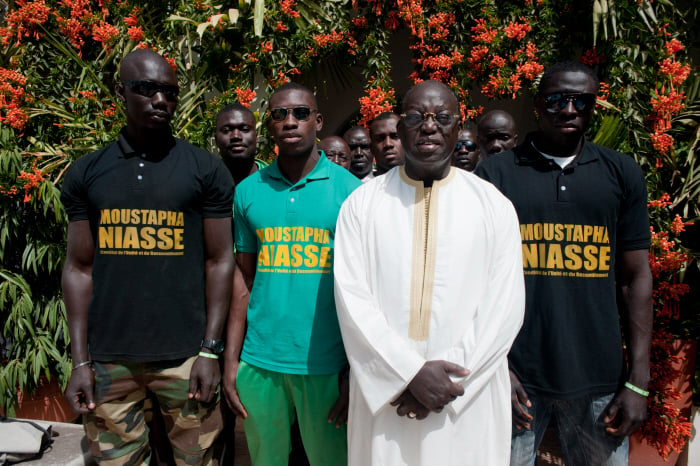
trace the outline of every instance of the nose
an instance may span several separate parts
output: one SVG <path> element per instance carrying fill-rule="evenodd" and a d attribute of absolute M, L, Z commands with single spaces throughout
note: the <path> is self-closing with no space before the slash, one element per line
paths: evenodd
<path fill-rule="evenodd" d="M 420 129 L 426 132 L 434 132 L 437 128 L 437 123 L 435 118 L 435 114 L 431 113 L 425 115 L 425 117 L 420 126 Z"/>
<path fill-rule="evenodd" d="M 298 126 L 298 122 L 296 118 L 295 119 L 291 111 L 288 111 L 288 112 L 283 121 L 283 126 L 287 128 L 290 127 L 296 127 Z"/>
<path fill-rule="evenodd" d="M 162 106 L 167 104 L 167 99 L 164 93 L 159 91 L 155 93 L 151 99 L 152 101 L 152 105 L 155 106 Z"/>
<path fill-rule="evenodd" d="M 575 108 L 573 99 L 569 98 L 568 100 L 567 98 L 566 104 L 562 110 L 560 112 L 566 113 L 569 114 L 576 114 L 577 112 L 576 108 Z"/>

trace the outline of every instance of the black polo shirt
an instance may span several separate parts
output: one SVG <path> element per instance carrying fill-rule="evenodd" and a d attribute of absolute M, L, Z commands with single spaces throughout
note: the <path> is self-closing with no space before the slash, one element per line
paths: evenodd
<path fill-rule="evenodd" d="M 580 154 L 564 170 L 533 148 L 531 134 L 524 143 L 511 151 L 489 157 L 477 167 L 476 173 L 496 186 L 513 202 L 520 220 L 527 297 L 524 325 L 510 352 L 508 363 L 527 389 L 549 396 L 563 399 L 615 391 L 624 374 L 621 336 L 616 297 L 615 276 L 616 259 L 622 251 L 648 249 L 650 240 L 645 180 L 640 168 L 631 157 L 585 141 Z"/>
<path fill-rule="evenodd" d="M 136 153 L 120 133 L 119 141 L 75 161 L 68 171 L 63 185 L 61 199 L 65 206 L 70 221 L 89 220 L 95 247 L 93 266 L 93 290 L 88 313 L 88 342 L 91 359 L 99 361 L 127 360 L 152 361 L 184 358 L 196 354 L 205 331 L 206 320 L 203 219 L 231 217 L 233 182 L 229 172 L 218 157 L 175 138 L 168 139 L 149 153 Z"/>

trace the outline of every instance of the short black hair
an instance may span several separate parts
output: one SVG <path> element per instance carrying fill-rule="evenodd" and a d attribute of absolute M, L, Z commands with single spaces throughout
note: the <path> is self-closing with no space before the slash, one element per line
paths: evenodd
<path fill-rule="evenodd" d="M 247 107 L 239 103 L 233 103 L 225 106 L 217 113 L 216 118 L 217 119 L 223 114 L 235 111 L 239 111 L 251 115 L 255 119 L 254 113 Z"/>
<path fill-rule="evenodd" d="M 381 113 L 374 118 L 369 122 L 369 126 L 371 126 L 375 121 L 379 121 L 391 118 L 395 118 L 400 119 L 400 116 L 396 113 L 392 111 L 387 111 Z"/>
<path fill-rule="evenodd" d="M 316 110 L 318 110 L 318 103 L 315 95 L 313 91 L 307 87 L 301 84 L 294 82 L 290 81 L 276 88 L 268 100 L 268 103 L 274 95 L 280 92 L 291 90 L 298 90 L 306 93 L 310 95 L 313 103 Z"/>
<path fill-rule="evenodd" d="M 555 74 L 562 72 L 580 72 L 586 74 L 592 79 L 596 86 L 596 91 L 600 82 L 598 77 L 591 68 L 578 61 L 563 61 L 556 63 L 547 69 L 546 69 L 542 76 L 538 85 L 538 93 L 541 93 L 544 88 L 549 82 Z"/>

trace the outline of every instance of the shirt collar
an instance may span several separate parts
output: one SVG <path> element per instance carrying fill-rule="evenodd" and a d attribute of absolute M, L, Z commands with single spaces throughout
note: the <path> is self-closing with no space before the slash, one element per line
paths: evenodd
<path fill-rule="evenodd" d="M 533 147 L 532 142 L 537 132 L 528 134 L 524 143 L 514 149 L 516 163 L 520 165 L 529 165 L 543 167 L 550 166 L 550 160 L 540 154 L 541 153 Z M 599 155 L 593 148 L 593 144 L 584 139 L 583 144 L 579 153 L 576 157 L 566 168 L 567 169 L 580 165 L 596 161 L 599 159 Z M 558 164 L 556 169 L 559 169 Z"/>
<path fill-rule="evenodd" d="M 175 145 L 176 141 L 174 137 L 171 134 L 167 139 L 163 140 L 162 143 L 157 146 L 149 148 L 149 150 L 145 152 L 145 159 L 150 160 L 159 160 L 165 157 Z M 126 128 L 123 128 L 119 133 L 118 138 L 118 142 L 124 158 L 129 158 L 141 155 L 142 154 L 138 152 L 131 146 L 126 137 Z"/>
<path fill-rule="evenodd" d="M 327 179 L 331 176 L 329 172 L 332 162 L 328 160 L 324 152 L 319 149 L 318 151 L 319 155 L 319 159 L 312 170 L 303 178 L 293 185 L 303 185 L 310 181 L 316 180 Z M 275 179 L 283 181 L 291 186 L 293 184 L 280 172 L 278 164 L 278 157 L 267 168 L 264 173 L 265 175 Z"/>

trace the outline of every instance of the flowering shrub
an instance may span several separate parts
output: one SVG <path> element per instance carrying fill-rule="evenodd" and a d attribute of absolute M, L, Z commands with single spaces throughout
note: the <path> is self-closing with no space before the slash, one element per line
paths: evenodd
<path fill-rule="evenodd" d="M 545 65 L 574 56 L 595 69 L 603 80 L 594 128 L 601 135 L 614 123 L 607 145 L 633 155 L 647 173 L 654 237 L 650 259 L 655 278 L 654 298 L 657 316 L 653 353 L 654 383 L 673 377 L 666 364 L 668 326 L 686 286 L 677 282 L 678 272 L 693 258 L 682 249 L 678 238 L 686 220 L 700 215 L 700 167 L 694 154 L 692 118 L 684 118 L 698 94 L 690 96 L 696 74 L 685 58 L 688 51 L 681 30 L 694 24 L 692 2 L 615 1 L 615 10 L 601 18 L 589 3 L 558 0 L 479 2 L 464 0 L 371 0 L 234 2 L 236 9 L 208 0 L 164 2 L 117 0 L 15 0 L 0 27 L 0 146 L 0 201 L 3 223 L 0 227 L 0 312 L 7 323 L 1 334 L 11 345 L 0 369 L 0 405 L 9 406 L 18 386 L 31 388 L 42 373 L 66 381 L 69 373 L 64 309 L 61 302 L 58 276 L 64 255 L 65 214 L 58 199 L 58 186 L 70 162 L 114 140 L 124 121 L 123 108 L 112 99 L 120 58 L 132 49 L 149 47 L 165 55 L 177 73 L 182 90 L 173 129 L 178 136 L 211 149 L 215 113 L 230 102 L 262 109 L 269 91 L 293 78 L 319 90 L 331 84 L 341 89 L 354 85 L 355 69 L 363 76 L 363 94 L 357 104 L 355 123 L 366 124 L 376 115 L 395 107 L 398 100 L 396 79 L 438 79 L 448 84 L 458 96 L 463 120 L 475 120 L 484 109 L 471 104 L 475 91 L 494 99 L 509 99 L 530 93 Z M 675 418 L 664 401 L 675 395 L 654 384 L 649 419 L 642 433 L 665 454 L 683 444 L 686 422 Z M 410 76 L 395 76 L 391 53 L 394 37 L 403 31 L 411 40 L 405 53 L 415 65 Z M 262 145 L 263 158 L 275 157 L 270 143 Z M 596 42 L 598 31 L 607 31 L 609 40 Z M 36 354 L 36 341 L 42 341 L 41 353 Z M 265 130 L 258 120 L 258 128 L 264 138 Z M 24 318 L 25 326 L 11 326 Z"/>

